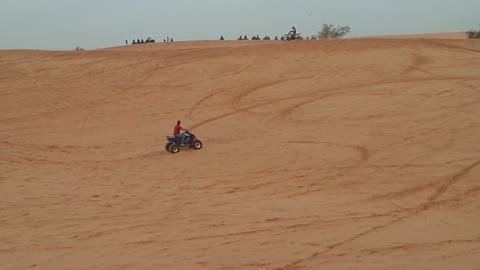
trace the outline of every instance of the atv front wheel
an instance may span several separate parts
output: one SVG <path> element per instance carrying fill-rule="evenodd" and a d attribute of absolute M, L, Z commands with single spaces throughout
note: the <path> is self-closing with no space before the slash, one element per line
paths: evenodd
<path fill-rule="evenodd" d="M 193 148 L 196 150 L 200 150 L 203 146 L 202 142 L 200 140 L 196 140 L 193 145 Z"/>

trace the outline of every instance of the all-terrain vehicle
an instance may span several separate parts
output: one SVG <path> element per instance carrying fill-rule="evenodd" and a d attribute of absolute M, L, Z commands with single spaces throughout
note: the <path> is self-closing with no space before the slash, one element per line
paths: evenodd
<path fill-rule="evenodd" d="M 174 136 L 166 136 L 167 138 L 167 142 L 165 146 L 166 151 L 171 152 L 169 153 L 175 154 L 179 152 L 182 148 L 191 148 L 195 150 L 199 150 L 203 147 L 203 143 L 192 133 L 190 133 L 187 129 L 185 132 L 181 134 L 181 135 L 185 137 L 184 142 L 185 143 L 181 144 L 181 138 L 178 138 Z"/>
<path fill-rule="evenodd" d="M 303 40 L 303 38 L 300 33 L 296 34 L 293 34 L 295 35 L 288 33 L 290 34 L 286 34 L 282 36 L 282 40 L 288 40 L 286 41 L 295 40 Z"/>

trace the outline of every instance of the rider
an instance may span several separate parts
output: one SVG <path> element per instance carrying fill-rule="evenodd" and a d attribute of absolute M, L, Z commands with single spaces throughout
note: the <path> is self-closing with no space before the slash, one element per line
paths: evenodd
<path fill-rule="evenodd" d="M 296 30 L 295 26 L 293 26 L 291 31 L 289 33 L 289 37 L 292 37 L 290 38 L 295 39 L 296 35 Z"/>
<path fill-rule="evenodd" d="M 181 125 L 181 121 L 179 120 L 176 125 L 175 125 L 173 134 L 175 138 L 180 139 L 182 139 L 181 140 L 180 144 L 182 145 L 184 144 L 185 136 L 186 135 L 179 133 L 182 131 L 187 131 Z"/>

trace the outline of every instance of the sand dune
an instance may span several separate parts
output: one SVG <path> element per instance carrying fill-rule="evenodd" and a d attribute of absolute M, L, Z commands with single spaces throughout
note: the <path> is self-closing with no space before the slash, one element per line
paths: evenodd
<path fill-rule="evenodd" d="M 0 269 L 406 269 L 479 269 L 480 262 L 480 43 L 474 41 L 429 39 L 359 39 L 353 40 L 310 42 L 187 42 L 135 46 L 78 52 L 0 51 Z M 206 147 L 199 151 L 184 151 L 172 156 L 164 150 L 165 136 L 170 134 L 178 118 L 204 141 Z"/>

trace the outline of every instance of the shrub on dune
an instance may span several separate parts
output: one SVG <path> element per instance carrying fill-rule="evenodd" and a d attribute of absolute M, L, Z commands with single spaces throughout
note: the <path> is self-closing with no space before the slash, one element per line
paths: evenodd
<path fill-rule="evenodd" d="M 470 30 L 465 32 L 467 36 L 468 39 L 480 39 L 480 30 Z"/>
<path fill-rule="evenodd" d="M 337 39 L 342 38 L 348 34 L 349 32 L 350 34 L 351 28 L 348 26 L 335 26 L 331 24 L 325 24 L 322 26 L 322 30 L 318 32 L 317 37 L 320 39 Z"/>

